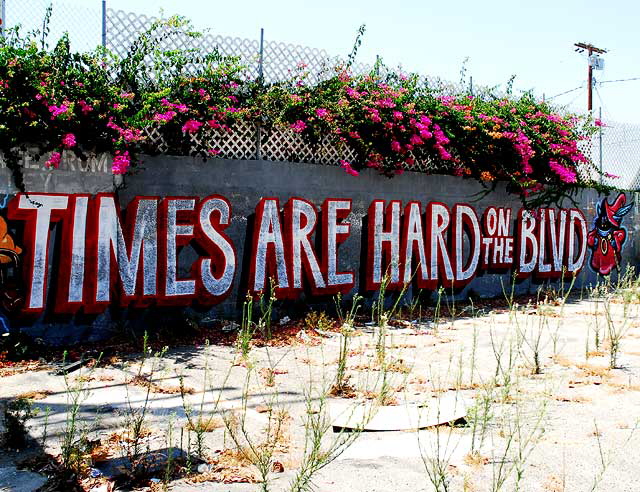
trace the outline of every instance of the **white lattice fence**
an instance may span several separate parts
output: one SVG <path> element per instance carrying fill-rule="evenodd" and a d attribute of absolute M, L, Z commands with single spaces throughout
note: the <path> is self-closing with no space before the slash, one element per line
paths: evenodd
<path fill-rule="evenodd" d="M 40 0 L 4 0 L 5 12 L 4 27 L 11 28 L 21 25 L 21 32 L 38 32 L 38 39 L 42 39 L 43 24 L 46 16 L 47 8 L 51 6 L 51 14 L 47 28 L 49 34 L 43 41 L 52 48 L 64 33 L 68 33 L 72 51 L 84 52 L 92 50 L 101 44 L 102 30 L 102 12 L 100 0 L 88 0 L 81 4 L 62 1 Z"/>
<path fill-rule="evenodd" d="M 256 137 L 257 133 L 254 125 L 246 122 L 238 122 L 230 132 L 211 132 L 209 140 L 207 142 L 207 146 L 220 151 L 220 156 L 237 159 L 256 159 L 257 142 Z"/>
<path fill-rule="evenodd" d="M 254 125 L 246 122 L 237 122 L 231 131 L 211 130 L 199 133 L 198 136 L 191 135 L 192 146 L 189 152 L 193 153 L 204 148 L 206 153 L 209 149 L 215 151 L 210 155 L 219 155 L 222 157 L 232 159 L 255 159 L 257 151 L 256 129 Z M 156 125 L 145 128 L 144 133 L 147 139 L 147 144 L 159 153 L 171 153 L 171 149 Z"/>
<path fill-rule="evenodd" d="M 250 123 L 241 121 L 236 123 L 230 131 L 210 130 L 191 137 L 193 145 L 190 151 L 193 153 L 204 148 L 206 153 L 209 148 L 215 152 L 211 155 L 218 155 L 223 158 L 249 160 L 259 158 L 272 161 L 312 163 L 322 165 L 337 166 L 344 160 L 352 164 L 359 162 L 355 149 L 337 141 L 334 136 L 328 136 L 319 144 L 314 146 L 306 142 L 301 135 L 288 128 L 282 127 L 261 130 L 260 144 L 258 149 L 258 132 L 256 126 Z M 161 153 L 172 152 L 169 146 L 163 138 L 157 126 L 145 128 L 148 144 Z M 436 173 L 445 171 L 442 163 L 435 163 L 429 160 L 416 161 L 412 164 L 404 164 L 403 169 L 416 172 Z"/>
<path fill-rule="evenodd" d="M 163 50 L 196 50 L 201 53 L 209 53 L 217 50 L 221 55 L 238 57 L 241 64 L 245 66 L 245 76 L 252 78 L 257 77 L 258 73 L 257 63 L 259 50 L 259 42 L 255 40 L 206 34 L 194 38 L 183 33 L 162 39 L 158 47 Z M 106 19 L 107 29 L 106 44 L 107 48 L 120 57 L 125 57 L 132 45 L 140 35 L 149 29 L 158 19 L 154 17 L 119 10 L 107 9 L 107 15 Z"/>
<path fill-rule="evenodd" d="M 300 64 L 306 65 L 305 71 L 309 71 L 309 83 L 316 83 L 333 75 L 333 68 L 337 59 L 331 56 L 324 50 L 279 42 L 265 40 L 263 52 L 263 75 L 266 82 L 275 82 L 290 79 Z M 163 50 L 192 49 L 204 53 L 208 53 L 217 50 L 221 55 L 238 57 L 241 64 L 245 66 L 245 76 L 250 79 L 258 76 L 260 47 L 258 39 L 252 39 L 205 34 L 197 38 L 181 35 L 163 39 L 158 47 Z M 158 18 L 140 14 L 111 9 L 107 9 L 106 24 L 107 28 L 106 43 L 107 48 L 120 57 L 125 57 L 132 45 L 141 33 L 147 31 Z M 350 68 L 354 74 L 369 73 L 372 68 L 368 65 L 357 63 Z"/>
<path fill-rule="evenodd" d="M 261 145 L 261 154 L 263 159 L 277 161 L 302 162 L 314 162 L 317 153 L 304 141 L 301 135 L 288 129 L 275 128 L 267 132 L 263 129 L 264 135 L 263 143 Z"/>

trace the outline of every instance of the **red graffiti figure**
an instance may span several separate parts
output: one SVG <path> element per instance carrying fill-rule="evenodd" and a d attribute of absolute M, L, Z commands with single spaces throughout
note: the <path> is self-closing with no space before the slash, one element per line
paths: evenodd
<path fill-rule="evenodd" d="M 626 230 L 620 225 L 623 218 L 630 210 L 634 204 L 625 205 L 626 199 L 624 194 L 620 193 L 613 203 L 609 204 L 606 198 L 596 205 L 597 214 L 594 219 L 593 228 L 588 234 L 587 243 L 592 252 L 590 263 L 593 270 L 602 275 L 608 275 L 615 268 L 619 270 L 621 259 L 621 251 L 627 235 Z"/>

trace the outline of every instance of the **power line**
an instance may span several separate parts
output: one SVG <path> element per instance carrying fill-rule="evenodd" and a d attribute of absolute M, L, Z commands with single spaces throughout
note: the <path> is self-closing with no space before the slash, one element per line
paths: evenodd
<path fill-rule="evenodd" d="M 585 84 L 581 84 L 581 85 L 577 87 L 570 90 L 565 91 L 561 93 L 555 95 L 548 98 L 546 98 L 550 100 L 563 95 L 568 94 L 575 91 L 583 88 Z"/>
<path fill-rule="evenodd" d="M 594 87 L 596 94 L 600 102 L 601 109 L 608 115 L 609 115 L 609 112 L 604 108 L 604 104 L 600 93 L 597 87 L 598 86 Z"/>
<path fill-rule="evenodd" d="M 620 82 L 633 81 L 640 80 L 640 77 L 633 77 L 635 78 L 619 79 L 615 80 L 611 80 L 603 81 L 599 82 L 599 84 L 610 83 Z"/>
<path fill-rule="evenodd" d="M 563 104 L 560 106 L 566 108 L 570 109 L 577 99 L 581 96 L 582 96 L 583 92 L 582 91 L 578 93 L 572 100 L 565 104 Z"/>

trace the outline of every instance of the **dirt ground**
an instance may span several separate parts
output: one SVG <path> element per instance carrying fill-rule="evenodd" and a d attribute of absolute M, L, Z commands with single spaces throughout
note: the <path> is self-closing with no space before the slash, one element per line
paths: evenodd
<path fill-rule="evenodd" d="M 340 330 L 301 331 L 288 343 L 252 347 L 244 358 L 236 345 L 204 345 L 176 348 L 144 358 L 139 354 L 89 365 L 64 376 L 45 371 L 22 371 L 0 378 L 0 398 L 6 402 L 22 396 L 30 399 L 38 414 L 27 420 L 28 450 L 6 450 L 0 459 L 0 478 L 27 456 L 43 451 L 60 461 L 64 450 L 81 448 L 73 481 L 86 490 L 158 490 L 187 491 L 304 490 L 309 485 L 320 491 L 347 490 L 378 491 L 399 490 L 504 491 L 640 491 L 640 469 L 635 461 L 640 442 L 640 340 L 639 295 L 629 290 L 583 300 L 573 298 L 521 305 L 474 312 L 469 306 L 452 317 L 422 319 L 376 323 L 354 322 L 345 352 L 346 382 L 339 390 L 334 386 L 343 339 Z M 154 457 L 136 462 L 138 478 L 127 478 L 132 456 Z M 44 477 L 54 474 L 55 465 L 30 465 Z M 34 490 L 23 480 L 20 485 L 0 484 L 0 490 Z M 70 486 L 50 483 L 42 490 L 75 490 Z M 375 431 L 347 432 L 343 427 L 370 427 Z"/>

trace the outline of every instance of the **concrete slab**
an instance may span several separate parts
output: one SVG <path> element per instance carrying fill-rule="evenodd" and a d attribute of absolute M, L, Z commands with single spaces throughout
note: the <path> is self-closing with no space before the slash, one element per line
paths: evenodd
<path fill-rule="evenodd" d="M 5 405 L 0 402 L 0 449 L 4 448 L 6 444 L 7 435 L 6 434 L 7 432 L 5 418 Z"/>
<path fill-rule="evenodd" d="M 453 422 L 466 416 L 467 410 L 471 402 L 462 398 L 458 395 L 453 394 L 433 399 L 426 404 L 418 405 L 414 404 L 410 405 L 386 406 L 376 408 L 372 403 L 362 404 L 346 404 L 341 402 L 331 405 L 330 412 L 333 426 L 339 428 L 355 429 L 364 426 L 365 431 L 394 431 L 426 428 L 445 423 Z"/>
<path fill-rule="evenodd" d="M 39 474 L 30 471 L 20 470 L 13 466 L 9 466 L 5 467 L 0 467 L 0 492 L 31 492 L 35 491 L 41 487 L 47 482 L 47 478 Z"/>

